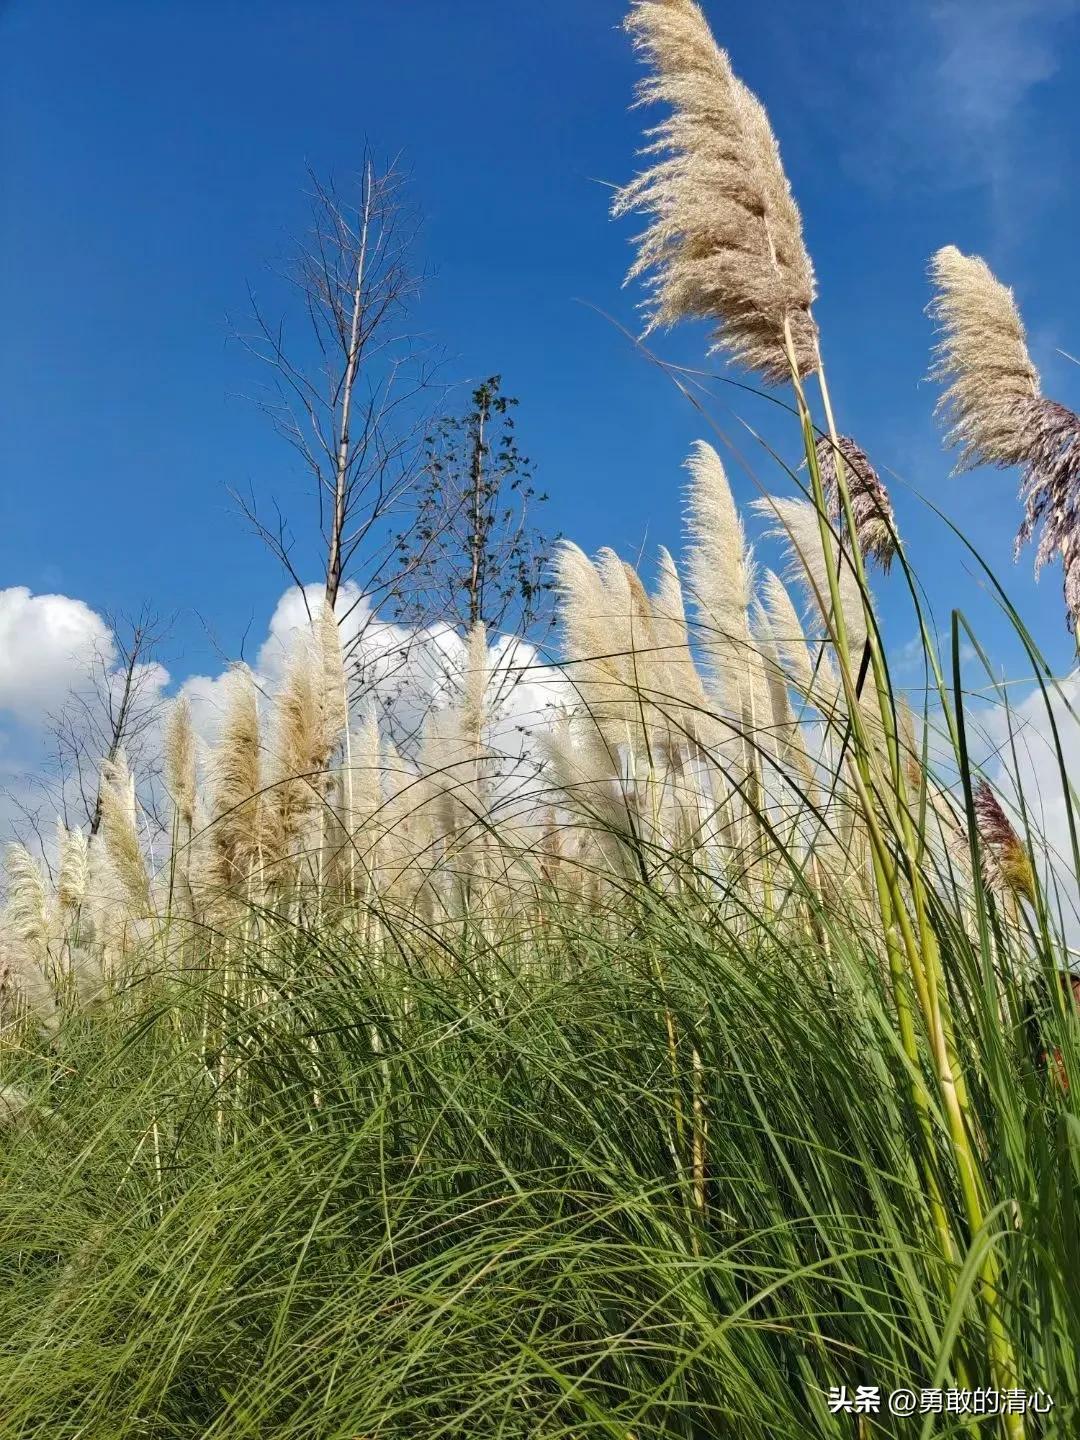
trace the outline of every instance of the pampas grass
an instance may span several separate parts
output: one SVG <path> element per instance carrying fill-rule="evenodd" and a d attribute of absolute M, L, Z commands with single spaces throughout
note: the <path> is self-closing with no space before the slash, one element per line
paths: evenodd
<path fill-rule="evenodd" d="M 221 735 L 210 762 L 211 824 L 206 836 L 212 861 L 206 878 L 212 888 L 244 893 L 262 849 L 263 831 L 262 769 L 258 704 L 254 676 L 246 666 L 235 666 L 224 679 L 225 696 Z"/>
<path fill-rule="evenodd" d="M 992 789 L 985 779 L 980 779 L 975 787 L 973 800 L 976 817 L 984 881 L 988 889 L 1000 894 L 1008 893 L 1034 904 L 1036 899 L 1036 883 L 1031 861 L 1025 848 Z"/>
<path fill-rule="evenodd" d="M 100 833 L 115 876 L 125 897 L 130 915 L 134 918 L 146 915 L 150 907 L 150 876 L 139 839 L 137 825 L 137 804 L 134 780 L 122 751 L 114 761 L 103 764 L 100 794 L 102 823 Z"/>
<path fill-rule="evenodd" d="M 1017 553 L 1042 526 L 1035 558 L 1035 574 L 1057 553 L 1061 559 L 1064 574 L 1063 585 L 1069 628 L 1076 634 L 1080 629 L 1080 416 L 1058 403 L 1043 399 L 1035 409 L 1028 431 L 1028 451 L 1021 492 L 1026 511 L 1016 541 Z"/>
<path fill-rule="evenodd" d="M 688 526 L 690 539 L 688 569 L 691 596 L 699 621 L 699 641 L 714 680 L 714 700 L 721 711 L 735 717 L 741 725 L 746 716 L 750 736 L 758 729 L 767 734 L 767 699 L 760 653 L 751 633 L 750 618 L 754 579 L 753 559 L 720 457 L 708 443 L 699 440 L 686 464 L 692 480 L 688 489 Z"/>
<path fill-rule="evenodd" d="M 346 731 L 348 720 L 347 689 L 339 626 L 333 609 L 325 602 L 320 610 L 317 625 L 317 636 L 321 670 L 321 717 L 322 737 L 319 758 L 324 766 L 335 753 Z"/>
<path fill-rule="evenodd" d="M 41 867 L 23 843 L 8 844 L 5 855 L 7 882 L 7 899 L 5 915 L 5 928 L 43 967 L 46 961 L 50 929 L 50 909 L 47 882 Z"/>
<path fill-rule="evenodd" d="M 770 495 L 751 502 L 750 509 L 770 523 L 766 533 L 781 539 L 788 554 L 788 579 L 800 585 L 816 621 L 822 638 L 827 639 L 834 631 L 828 576 L 827 550 L 822 545 L 817 511 L 812 502 L 792 497 Z M 858 659 L 866 642 L 868 630 L 865 612 L 865 598 L 850 556 L 833 534 L 829 546 L 838 580 L 840 603 L 852 655 Z"/>
<path fill-rule="evenodd" d="M 626 23 L 636 48 L 652 72 L 639 88 L 639 104 L 665 103 L 672 114 L 654 129 L 645 155 L 661 157 L 616 195 L 614 214 L 642 211 L 651 218 L 628 278 L 649 277 L 648 328 L 698 317 L 712 323 L 715 347 L 775 385 L 790 378 L 789 354 L 793 353 L 800 376 L 817 368 L 816 328 L 810 312 L 815 293 L 813 270 L 803 242 L 801 218 L 791 194 L 768 118 L 760 103 L 733 74 L 728 56 L 715 42 L 699 6 L 691 0 L 637 0 Z"/>
<path fill-rule="evenodd" d="M 170 708 L 166 723 L 163 750 L 164 755 L 166 784 L 183 834 L 190 837 L 194 826 L 197 784 L 196 769 L 196 751 L 190 703 L 186 697 L 180 697 Z"/>
<path fill-rule="evenodd" d="M 960 448 L 959 471 L 981 464 L 1023 468 L 1021 495 L 1026 510 L 1017 538 L 1017 552 L 1042 527 L 1035 562 L 1036 575 L 1055 554 L 1061 557 L 1064 574 L 1064 592 L 1070 629 L 1075 631 L 1080 620 L 1080 417 L 1066 407 L 1041 396 L 1038 373 L 1028 353 L 1024 328 L 1012 291 L 995 278 L 985 261 L 946 245 L 933 256 L 930 269 L 936 292 L 929 308 L 942 331 L 931 376 L 947 383 L 937 408 L 946 425 L 946 443 Z"/>
<path fill-rule="evenodd" d="M 892 504 L 887 490 L 865 452 L 852 437 L 841 436 L 836 444 L 830 435 L 819 437 L 816 448 L 819 468 L 831 520 L 837 525 L 844 519 L 839 480 L 840 471 L 843 471 L 854 523 L 856 542 L 864 559 L 877 563 L 883 571 L 888 572 L 897 549 L 897 533 Z"/>
<path fill-rule="evenodd" d="M 562 664 L 527 653 L 553 703 L 528 721 L 510 705 L 518 654 L 482 627 L 438 638 L 445 659 L 419 743 L 380 734 L 373 691 L 344 669 L 338 620 L 326 605 L 293 635 L 281 674 L 228 673 L 222 727 L 199 772 L 188 706 L 177 704 L 165 730 L 166 783 L 176 811 L 172 852 L 151 876 L 124 760 L 102 772 L 102 833 L 92 844 L 61 826 L 51 875 L 23 848 L 12 853 L 0 944 L 2 1016 L 0 1251 L 15 1347 L 0 1354 L 0 1410 L 19 1433 L 488 1436 L 834 1435 L 827 1388 L 863 1376 L 889 1389 L 982 1382 L 1054 1389 L 1065 1427 L 1077 1428 L 1074 1177 L 1068 1146 L 1077 1090 L 1040 1074 L 1023 1037 L 1038 980 L 1067 964 L 1048 861 L 1013 823 L 971 759 L 968 696 L 949 692 L 929 637 L 923 733 L 890 680 L 868 580 L 869 563 L 909 570 L 886 489 L 863 449 L 837 430 L 819 362 L 810 263 L 770 125 L 690 0 L 638 0 L 628 23 L 653 74 L 641 93 L 672 112 L 653 135 L 651 167 L 616 202 L 650 217 L 633 272 L 652 276 L 651 324 L 706 317 L 722 349 L 772 383 L 791 378 L 799 431 L 783 472 L 807 468 L 810 496 L 768 495 L 745 513 L 788 552 L 787 580 L 758 568 L 720 454 L 702 441 L 691 452 L 685 576 L 661 548 L 655 578 L 611 549 L 558 548 Z M 983 265 L 948 250 L 939 256 L 945 407 L 964 462 L 1022 463 L 1031 522 L 1070 568 L 1076 417 L 1040 398 L 1014 303 Z M 4 1123 L 6 1095 L 48 1095 L 74 1146 Z M 1072 1015 L 1046 1016 L 1056 1075 L 1080 1075 Z M 817 369 L 826 439 L 801 382 Z"/>
<path fill-rule="evenodd" d="M 932 376 L 946 384 L 937 408 L 946 428 L 947 444 L 960 448 L 959 470 L 986 463 L 1006 467 L 1024 463 L 1028 453 L 1028 427 L 1032 403 L 1038 396 L 1038 375 L 1028 353 L 1024 328 L 1012 291 L 999 282 L 981 257 L 964 255 L 951 244 L 935 252 L 930 267 L 935 293 L 929 310 L 941 330 Z"/>
<path fill-rule="evenodd" d="M 61 907 L 70 912 L 78 911 L 86 899 L 90 880 L 90 859 L 88 838 L 78 826 L 71 830 L 58 819 L 57 826 L 57 900 Z"/>

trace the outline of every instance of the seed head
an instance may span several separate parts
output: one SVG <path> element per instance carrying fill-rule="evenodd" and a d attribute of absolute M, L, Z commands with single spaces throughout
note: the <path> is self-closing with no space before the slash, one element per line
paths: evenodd
<path fill-rule="evenodd" d="M 822 435 L 816 443 L 817 458 L 830 515 L 835 522 L 841 519 L 842 509 L 838 479 L 837 450 L 842 462 L 844 477 L 849 494 L 859 550 L 867 560 L 875 560 L 886 573 L 897 550 L 897 535 L 891 499 L 886 488 L 865 452 L 852 437 L 840 436 L 835 446 L 829 435 Z"/>
<path fill-rule="evenodd" d="M 650 132 L 644 154 L 654 157 L 649 168 L 617 193 L 612 213 L 642 212 L 650 218 L 627 279 L 649 275 L 648 330 L 692 317 L 712 322 L 714 347 L 774 385 L 791 378 L 785 334 L 787 330 L 800 376 L 816 370 L 816 326 L 809 311 L 815 295 L 813 269 L 803 241 L 801 221 L 764 107 L 733 73 L 728 55 L 717 45 L 695 0 L 635 0 L 625 25 L 651 73 L 639 87 L 639 103 L 665 103 L 672 113 Z"/>
<path fill-rule="evenodd" d="M 1069 629 L 1075 632 L 1080 618 L 1080 416 L 1040 394 L 1039 375 L 1028 354 L 1023 324 L 1011 291 L 996 279 L 983 259 L 964 255 L 950 245 L 935 254 L 930 267 L 937 291 L 929 309 L 943 331 L 932 376 L 949 381 L 937 408 L 948 424 L 946 442 L 962 447 L 958 471 L 980 464 L 1022 467 L 1021 497 L 1026 511 L 1016 541 L 1017 552 L 1042 527 L 1035 560 L 1036 575 L 1056 552 L 1062 559 Z"/>
<path fill-rule="evenodd" d="M 989 784 L 981 779 L 974 788 L 974 807 L 982 856 L 983 880 L 988 889 L 1010 892 L 1033 903 L 1035 899 L 1035 879 L 1030 857 Z"/>

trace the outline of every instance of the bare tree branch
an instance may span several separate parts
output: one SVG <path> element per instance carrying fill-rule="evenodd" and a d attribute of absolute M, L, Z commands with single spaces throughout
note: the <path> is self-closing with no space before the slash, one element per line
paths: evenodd
<path fill-rule="evenodd" d="M 274 373 L 268 394 L 257 402 L 284 440 L 296 451 L 313 485 L 323 556 L 325 596 L 334 606 L 348 577 L 369 597 L 382 588 L 397 551 L 389 519 L 400 510 L 421 469 L 428 415 L 424 404 L 439 367 L 406 329 L 407 316 L 422 284 L 411 258 L 419 222 L 404 196 L 404 178 L 396 163 L 381 169 L 366 150 L 354 196 L 344 197 L 333 183 L 311 177 L 312 224 L 287 276 L 299 298 L 308 338 L 297 345 L 287 339 L 284 323 L 271 322 L 254 295 L 250 296 L 255 333 L 240 339 Z M 244 517 L 302 592 L 301 567 L 293 556 L 293 539 L 277 505 L 273 525 L 261 517 L 253 496 L 239 502 Z"/>

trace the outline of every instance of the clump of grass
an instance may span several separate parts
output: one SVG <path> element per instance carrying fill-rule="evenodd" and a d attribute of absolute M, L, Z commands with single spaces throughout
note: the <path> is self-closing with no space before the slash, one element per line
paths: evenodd
<path fill-rule="evenodd" d="M 0 1347 L 0 1410 L 18 1434 L 325 1435 L 805 1437 L 838 1433 L 824 1397 L 832 1384 L 1023 1386 L 1052 1393 L 1063 1430 L 1077 1425 L 1076 1022 L 1066 946 L 1021 783 L 1015 826 L 969 752 L 970 712 L 958 678 L 948 687 L 886 489 L 864 450 L 837 428 L 813 316 L 814 274 L 771 126 L 691 0 L 638 0 L 627 23 L 650 72 L 641 98 L 668 104 L 645 171 L 615 205 L 650 217 L 632 274 L 651 277 L 650 324 L 705 317 L 723 351 L 793 397 L 803 494 L 768 494 L 750 508 L 786 547 L 789 580 L 758 569 L 719 453 L 703 441 L 692 452 L 686 564 L 662 549 L 654 587 L 612 550 L 561 546 L 562 705 L 538 743 L 539 764 L 499 745 L 505 660 L 480 624 L 459 641 L 455 676 L 404 754 L 365 710 L 350 714 L 338 625 L 328 605 L 296 639 L 279 686 L 261 702 L 253 674 L 234 669 L 201 795 L 190 713 L 178 706 L 166 736 L 173 852 L 155 868 L 141 845 L 134 789 L 120 761 L 103 773 L 101 836 L 61 834 L 56 878 L 15 850 L 0 949 L 5 1123 L 0 1139 L 0 1262 L 7 1348 Z M 964 461 L 1023 465 L 1029 512 L 1073 577 L 1074 417 L 1040 398 L 1014 301 L 983 265 L 948 248 L 936 258 L 947 413 Z M 893 686 L 867 572 L 873 562 L 908 581 L 938 712 L 919 724 Z M 1024 1415 L 1003 1415 L 1007 1436 L 1029 1433 Z"/>

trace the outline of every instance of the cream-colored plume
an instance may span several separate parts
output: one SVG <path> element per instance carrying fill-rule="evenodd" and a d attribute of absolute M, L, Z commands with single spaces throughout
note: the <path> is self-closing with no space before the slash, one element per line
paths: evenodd
<path fill-rule="evenodd" d="M 617 193 L 613 213 L 644 212 L 650 219 L 628 278 L 650 275 L 649 328 L 701 317 L 713 323 L 715 347 L 774 384 L 791 377 L 785 329 L 801 376 L 816 369 L 816 327 L 809 310 L 816 294 L 812 266 L 803 241 L 801 217 L 793 199 L 767 115 L 758 100 L 733 73 L 727 53 L 717 45 L 699 6 L 691 0 L 636 0 L 625 25 L 651 73 L 639 87 L 639 102 L 668 104 L 671 115 L 653 130 L 645 154 L 655 158 L 649 169 Z"/>
<path fill-rule="evenodd" d="M 783 766 L 797 758 L 802 749 L 799 727 L 792 708 L 787 676 L 782 664 L 768 612 L 762 604 L 755 602 L 754 633 L 762 659 L 769 705 L 769 731 L 779 763 Z"/>
<path fill-rule="evenodd" d="M 391 741 L 383 746 L 383 773 L 386 797 L 383 805 L 378 874 L 379 892 L 384 903 L 405 914 L 418 910 L 421 921 L 431 920 L 434 892 L 429 878 L 439 857 L 433 820 L 438 799 L 428 778 L 420 774 L 403 759 Z"/>
<path fill-rule="evenodd" d="M 329 774 L 326 768 L 337 742 L 336 722 L 343 710 L 336 702 L 337 686 L 332 682 L 333 648 L 331 629 L 336 636 L 336 624 L 333 619 L 317 621 L 314 648 L 309 635 L 295 635 L 281 685 L 275 698 L 271 730 L 271 782 L 266 802 L 265 844 L 267 862 L 272 868 L 308 849 L 313 838 L 307 834 L 309 826 L 318 819 L 329 793 Z"/>
<path fill-rule="evenodd" d="M 321 700 L 322 716 L 322 747 L 325 752 L 324 765 L 328 762 L 340 743 L 347 725 L 347 703 L 345 670 L 338 622 L 331 607 L 324 603 L 317 624 L 317 632 L 322 674 Z"/>
<path fill-rule="evenodd" d="M 50 928 L 50 901 L 48 884 L 41 867 L 23 843 L 10 843 L 6 851 L 7 897 L 3 928 L 18 941 L 44 966 L 47 952 Z"/>
<path fill-rule="evenodd" d="M 51 1031 L 58 1022 L 56 1000 L 48 977 L 52 969 L 50 946 L 52 907 L 48 884 L 42 869 L 25 845 L 13 842 L 6 849 L 7 899 L 0 928 L 0 1006 L 5 999 L 5 992 L 16 988 L 23 1002 L 41 1025 Z"/>
<path fill-rule="evenodd" d="M 1023 465 L 1021 495 L 1025 509 L 1016 542 L 1017 552 L 1042 527 L 1035 560 L 1036 575 L 1055 554 L 1061 557 L 1069 625 L 1075 633 L 1080 625 L 1080 417 L 1070 409 L 1040 395 L 1039 376 L 1028 354 L 1023 325 L 1011 291 L 999 282 L 981 258 L 964 256 L 950 245 L 933 256 L 931 268 L 937 291 L 930 308 L 942 329 L 933 376 L 948 382 L 938 407 L 948 423 L 947 442 L 961 447 L 960 471 L 985 462 L 1001 467 Z"/>
<path fill-rule="evenodd" d="M 190 835 L 194 825 L 197 788 L 195 739 L 190 704 L 186 697 L 180 697 L 171 705 L 165 729 L 164 750 L 166 785 L 173 802 L 181 829 L 182 835 Z"/>
<path fill-rule="evenodd" d="M 715 739 L 707 698 L 691 649 L 682 588 L 675 562 L 667 549 L 660 546 L 657 588 L 651 600 L 653 632 L 669 687 L 665 697 L 665 709 L 684 736 L 698 739 L 707 746 Z"/>
<path fill-rule="evenodd" d="M 1027 349 L 1024 327 L 1011 290 L 997 280 L 982 257 L 965 255 L 952 245 L 939 249 L 931 260 L 931 274 L 936 292 L 929 308 L 941 331 L 932 377 L 947 383 L 937 407 L 948 427 L 947 442 L 960 448 L 960 471 L 983 463 L 1006 467 L 1026 461 L 1029 445 L 1030 403 L 1039 396 L 1039 379 Z"/>
<path fill-rule="evenodd" d="M 212 820 L 210 835 L 216 862 L 213 869 L 216 882 L 229 889 L 242 890 L 248 882 L 260 852 L 261 836 L 260 812 L 261 766 L 258 704 L 254 678 L 247 666 L 236 666 L 228 672 L 224 680 L 225 704 L 221 734 L 210 761 Z"/>
<path fill-rule="evenodd" d="M 762 660 L 750 627 L 750 609 L 753 596 L 753 563 L 734 498 L 718 453 L 704 441 L 698 441 L 686 463 L 692 479 L 688 492 L 689 572 L 692 599 L 700 622 L 699 641 L 715 680 L 716 698 L 722 710 L 745 727 L 754 746 L 761 746 L 767 738 L 769 709 Z"/>
<path fill-rule="evenodd" d="M 633 694 L 627 683 L 626 656 L 616 633 L 618 618 L 613 600 L 597 568 L 578 546 L 563 540 L 556 551 L 555 565 L 568 678 L 583 706 L 613 746 L 626 742 L 626 727 L 633 724 L 635 710 Z"/>
<path fill-rule="evenodd" d="M 823 548 L 817 511 L 811 501 L 800 498 L 771 496 L 751 501 L 751 508 L 770 522 L 769 534 L 783 539 L 789 558 L 789 577 L 801 585 L 812 608 L 820 618 L 823 633 L 833 634 L 830 597 L 825 552 Z M 830 534 L 830 542 L 837 567 L 840 599 L 851 653 L 857 665 L 868 634 L 863 593 L 849 556 Z"/>
<path fill-rule="evenodd" d="M 345 824 L 353 851 L 361 864 L 370 867 L 374 864 L 373 853 L 382 819 L 380 812 L 383 804 L 381 747 L 377 718 L 373 709 L 369 709 L 350 736 L 350 775 L 346 793 L 350 799 Z"/>
<path fill-rule="evenodd" d="M 805 698 L 809 698 L 813 687 L 813 669 L 803 625 L 789 592 L 780 577 L 771 570 L 765 570 L 762 584 L 763 601 L 769 621 L 770 633 L 778 659 L 790 684 Z"/>
<path fill-rule="evenodd" d="M 150 879 L 138 837 L 135 785 L 124 754 L 120 752 L 112 762 L 106 761 L 102 767 L 100 790 L 101 814 L 101 835 L 115 874 L 129 899 L 133 916 L 147 915 L 150 904 Z"/>
<path fill-rule="evenodd" d="M 488 648 L 486 628 L 482 622 L 477 622 L 470 630 L 466 642 L 465 668 L 463 673 L 461 698 L 462 726 L 464 736 L 472 740 L 479 752 L 489 715 L 490 696 L 489 692 L 492 675 L 492 670 Z"/>
<path fill-rule="evenodd" d="M 90 872 L 89 841 L 81 828 L 67 829 L 62 820 L 57 820 L 57 899 L 62 909 L 71 912 L 78 910 L 85 900 L 88 892 Z"/>
<path fill-rule="evenodd" d="M 622 777 L 619 755 L 608 744 L 598 726 L 587 715 L 571 720 L 562 719 L 539 740 L 549 768 L 579 831 L 579 849 L 592 852 L 599 861 L 602 870 L 618 874 L 627 872 L 632 863 L 625 841 L 638 826 L 633 791 Z"/>

